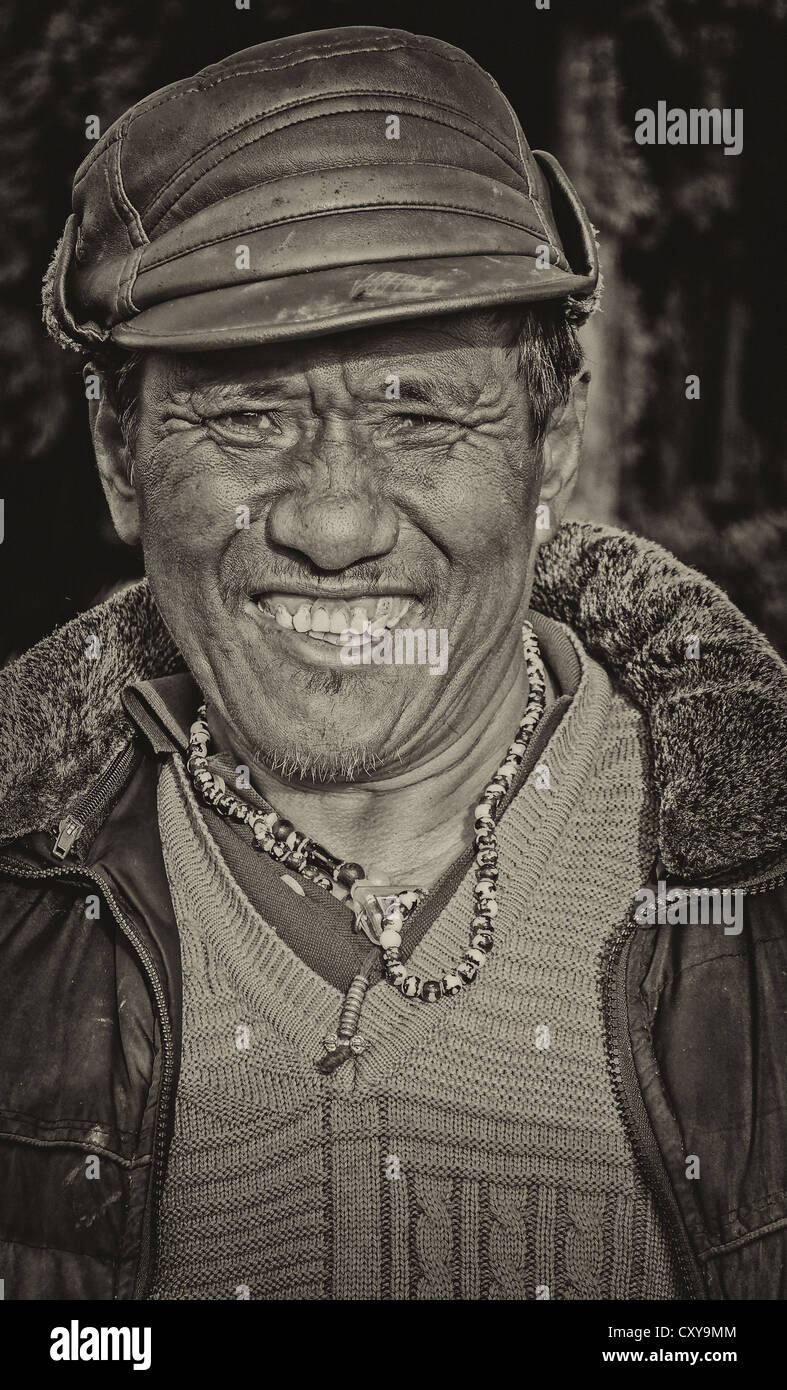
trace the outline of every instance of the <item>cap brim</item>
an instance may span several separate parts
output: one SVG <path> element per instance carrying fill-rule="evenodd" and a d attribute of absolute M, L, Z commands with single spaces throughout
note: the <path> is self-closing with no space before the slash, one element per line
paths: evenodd
<path fill-rule="evenodd" d="M 176 349 L 183 352 L 263 344 L 324 335 L 362 326 L 498 305 L 589 295 L 595 284 L 594 276 L 572 274 L 554 266 L 540 268 L 533 258 L 514 254 L 475 255 L 361 264 L 309 271 L 187 295 L 151 306 L 111 330 L 111 341 L 126 349 Z"/>

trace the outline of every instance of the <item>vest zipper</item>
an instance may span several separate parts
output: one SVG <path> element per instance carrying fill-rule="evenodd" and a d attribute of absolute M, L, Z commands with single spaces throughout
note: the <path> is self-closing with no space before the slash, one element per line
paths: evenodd
<path fill-rule="evenodd" d="M 141 1254 L 134 1286 L 134 1298 L 143 1298 L 149 1284 L 154 1276 L 157 1257 L 154 1234 L 166 1163 L 166 1136 L 171 1105 L 175 1065 L 174 1044 L 171 1020 L 168 1014 L 166 996 L 151 955 L 120 909 L 111 887 L 102 874 L 87 868 L 58 868 L 34 870 L 13 860 L 0 859 L 0 868 L 15 877 L 29 880 L 54 879 L 75 884 L 86 882 L 99 888 L 119 929 L 135 950 L 154 997 L 160 1027 L 162 1060 L 160 1092 L 153 1137 L 151 1203 L 151 1219 L 145 1223 Z"/>
<path fill-rule="evenodd" d="M 633 1049 L 622 1045 L 628 1033 L 628 1017 L 626 991 L 626 951 L 638 929 L 632 915 L 622 926 L 613 941 L 602 975 L 604 1029 L 607 1042 L 607 1069 L 610 1077 L 615 1104 L 636 1159 L 650 1188 L 666 1226 L 688 1297 L 694 1300 L 704 1300 L 706 1295 L 699 1265 L 692 1249 L 679 1207 L 644 1104 L 633 1058 Z"/>
<path fill-rule="evenodd" d="M 67 857 L 91 820 L 97 818 L 98 814 L 108 808 L 117 797 L 125 784 L 136 762 L 141 759 L 142 753 L 134 739 L 126 744 L 101 776 L 96 784 L 77 805 L 77 814 L 67 814 L 59 823 L 53 850 L 54 856 L 60 860 Z"/>

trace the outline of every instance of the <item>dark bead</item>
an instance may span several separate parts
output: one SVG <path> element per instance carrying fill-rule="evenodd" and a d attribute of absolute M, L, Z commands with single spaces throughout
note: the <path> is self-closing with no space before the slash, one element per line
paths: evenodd
<path fill-rule="evenodd" d="M 358 881 L 365 877 L 365 871 L 359 864 L 352 862 L 343 862 L 335 872 L 334 877 L 337 882 L 345 887 L 350 888 Z"/>
<path fill-rule="evenodd" d="M 427 1002 L 436 1002 L 441 998 L 442 992 L 442 987 L 440 982 L 435 980 L 427 980 L 422 983 L 420 990 L 420 994 L 422 999 Z"/>
<path fill-rule="evenodd" d="M 456 974 L 467 984 L 471 983 L 476 977 L 478 971 L 478 967 L 470 961 L 462 960 L 456 968 Z"/>
<path fill-rule="evenodd" d="M 494 942 L 492 934 L 487 931 L 480 931 L 472 937 L 471 946 L 477 950 L 487 953 L 492 950 Z"/>
<path fill-rule="evenodd" d="M 286 840 L 289 835 L 293 833 L 294 827 L 288 820 L 280 820 L 273 828 L 274 838 L 278 841 L 282 842 Z"/>
<path fill-rule="evenodd" d="M 309 849 L 309 860 L 312 865 L 324 872 L 332 875 L 336 867 L 338 861 L 318 844 L 311 842 Z"/>

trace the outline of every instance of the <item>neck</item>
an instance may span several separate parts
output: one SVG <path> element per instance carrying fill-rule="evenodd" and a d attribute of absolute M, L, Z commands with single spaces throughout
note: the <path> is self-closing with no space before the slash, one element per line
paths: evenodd
<path fill-rule="evenodd" d="M 374 881 L 431 887 L 472 839 L 474 808 L 482 791 L 502 761 L 524 713 L 528 696 L 527 674 L 520 647 L 517 658 L 498 687 L 492 708 L 486 707 L 454 741 L 394 775 L 358 784 L 309 784 L 283 778 L 244 756 L 231 731 L 210 709 L 207 717 L 215 743 L 249 765 L 252 783 L 279 813 L 338 857 L 360 863 Z"/>

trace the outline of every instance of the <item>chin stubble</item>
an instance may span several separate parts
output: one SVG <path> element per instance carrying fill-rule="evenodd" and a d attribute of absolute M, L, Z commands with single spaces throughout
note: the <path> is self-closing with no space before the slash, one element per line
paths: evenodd
<path fill-rule="evenodd" d="M 273 751 L 269 749 L 258 749 L 254 760 L 285 781 L 303 781 L 321 783 L 348 783 L 371 776 L 382 766 L 384 760 L 365 745 L 356 745 L 331 752 L 318 752 L 302 746 L 296 745 L 287 750 Z M 398 749 L 393 756 L 398 757 Z"/>

